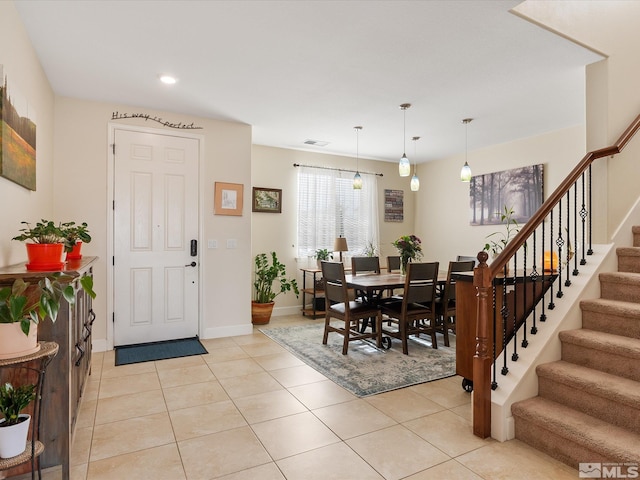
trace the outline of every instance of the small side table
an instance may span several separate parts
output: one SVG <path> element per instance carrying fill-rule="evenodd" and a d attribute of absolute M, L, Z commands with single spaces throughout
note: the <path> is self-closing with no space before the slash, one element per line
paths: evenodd
<path fill-rule="evenodd" d="M 308 316 L 312 317 L 323 316 L 325 315 L 325 308 L 319 309 L 317 307 L 317 303 L 318 299 L 323 298 L 324 300 L 324 289 L 318 287 L 318 282 L 322 278 L 321 274 L 322 274 L 321 270 L 316 268 L 302 268 L 303 276 L 302 301 L 302 312 L 303 316 Z M 307 307 L 306 302 L 306 294 L 311 295 L 311 308 Z M 307 287 L 307 275 L 312 279 L 312 287 Z M 319 273 L 320 277 L 316 278 Z"/>
<path fill-rule="evenodd" d="M 4 369 L 8 368 L 18 370 L 23 370 L 29 372 L 34 372 L 37 378 L 36 385 L 36 396 L 34 401 L 33 416 L 30 427 L 31 440 L 27 442 L 26 448 L 24 452 L 14 457 L 4 459 L 0 457 L 0 471 L 9 469 L 30 461 L 31 463 L 31 478 L 35 480 L 36 463 L 36 459 L 44 450 L 44 445 L 39 441 L 37 437 L 40 430 L 41 408 L 41 401 L 46 369 L 49 364 L 58 352 L 59 347 L 57 343 L 53 342 L 39 342 L 40 348 L 38 351 L 32 354 L 9 359 L 0 359 L 0 369 Z M 38 478 L 41 479 L 41 473 L 40 464 L 38 461 L 37 466 Z"/>

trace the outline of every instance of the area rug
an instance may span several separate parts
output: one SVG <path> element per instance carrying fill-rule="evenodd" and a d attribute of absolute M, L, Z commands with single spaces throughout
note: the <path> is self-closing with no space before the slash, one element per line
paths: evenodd
<path fill-rule="evenodd" d="M 173 340 L 115 347 L 115 366 L 137 363 L 196 355 L 208 353 L 197 337 Z"/>
<path fill-rule="evenodd" d="M 317 323 L 310 325 L 279 327 L 264 327 L 260 330 L 304 362 L 336 383 L 359 397 L 364 397 L 396 389 L 427 382 L 455 375 L 456 363 L 455 348 L 438 345 L 438 349 L 433 349 L 425 339 L 409 340 L 409 355 L 403 355 L 400 340 L 392 339 L 392 346 L 390 350 L 377 349 L 374 342 L 364 341 L 355 341 L 350 343 L 347 355 L 342 355 L 342 335 L 330 332 L 327 345 L 322 344 L 324 325 Z"/>

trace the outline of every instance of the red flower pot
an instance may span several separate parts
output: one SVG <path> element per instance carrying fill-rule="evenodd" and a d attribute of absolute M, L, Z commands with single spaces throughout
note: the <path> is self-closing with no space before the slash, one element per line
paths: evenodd
<path fill-rule="evenodd" d="M 81 251 L 82 243 L 83 242 L 77 241 L 71 252 L 67 253 L 67 259 L 81 259 L 82 257 Z"/>
<path fill-rule="evenodd" d="M 63 258 L 64 250 L 64 246 L 62 243 L 52 244 L 46 244 L 26 243 L 27 250 L 28 262 L 26 265 L 27 270 L 46 271 L 61 271 L 64 265 Z"/>

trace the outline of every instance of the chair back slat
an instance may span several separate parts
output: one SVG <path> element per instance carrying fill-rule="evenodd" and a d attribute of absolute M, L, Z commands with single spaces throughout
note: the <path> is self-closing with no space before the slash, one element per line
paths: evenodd
<path fill-rule="evenodd" d="M 436 288 L 439 264 L 438 262 L 421 263 L 409 262 L 407 269 L 407 274 L 405 282 L 405 290 L 403 300 L 405 305 L 412 303 L 432 303 L 435 299 L 435 292 Z"/>
<path fill-rule="evenodd" d="M 359 273 L 380 273 L 380 268 L 379 257 L 375 256 L 376 257 L 352 257 L 351 261 L 352 269 L 352 275 L 356 275 Z"/>
<path fill-rule="evenodd" d="M 401 263 L 400 256 L 387 256 L 387 269 L 388 273 L 397 272 L 399 272 L 401 267 L 400 266 Z"/>
<path fill-rule="evenodd" d="M 452 279 L 452 274 L 459 272 L 473 271 L 475 266 L 475 260 L 467 260 L 465 261 L 450 261 L 448 269 L 447 278 L 444 288 L 443 295 L 443 304 L 446 305 L 451 301 L 455 300 L 455 280 Z"/>
<path fill-rule="evenodd" d="M 327 308 L 329 308 L 329 304 L 346 302 L 348 305 L 348 292 L 345 280 L 344 265 L 340 262 L 332 262 L 322 261 L 321 266 L 323 278 L 325 285 L 325 297 L 328 302 Z"/>

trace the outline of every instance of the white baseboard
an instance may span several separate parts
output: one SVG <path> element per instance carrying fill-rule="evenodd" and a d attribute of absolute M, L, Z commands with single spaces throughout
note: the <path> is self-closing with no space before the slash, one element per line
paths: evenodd
<path fill-rule="evenodd" d="M 245 325 L 236 325 L 220 327 L 214 327 L 205 329 L 201 338 L 203 339 L 218 338 L 228 337 L 232 336 L 249 335 L 253 333 L 253 325 L 250 323 Z"/>
<path fill-rule="evenodd" d="M 92 351 L 97 352 L 104 352 L 110 350 L 110 348 L 108 348 L 107 341 L 106 339 L 98 339 L 92 341 Z"/>

